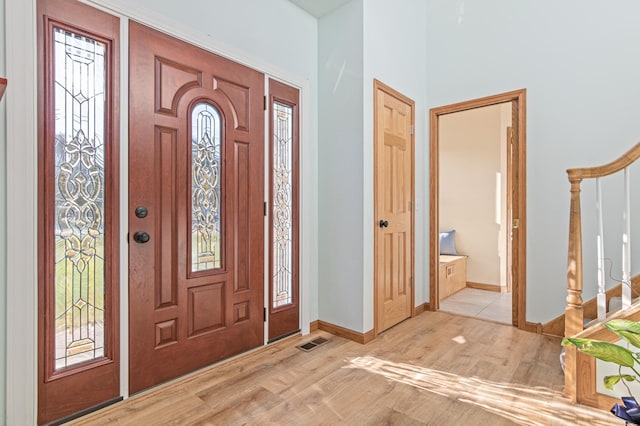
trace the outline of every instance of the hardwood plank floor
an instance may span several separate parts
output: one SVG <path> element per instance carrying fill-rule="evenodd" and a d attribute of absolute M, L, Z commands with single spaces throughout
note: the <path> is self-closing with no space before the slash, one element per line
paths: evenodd
<path fill-rule="evenodd" d="M 427 312 L 393 327 L 365 346 L 319 330 L 305 337 L 293 337 L 254 352 L 200 371 L 151 390 L 72 422 L 77 425 L 230 425 L 253 424 L 303 425 L 327 424 L 468 425 L 602 425 L 621 424 L 610 413 L 572 404 L 562 397 L 563 377 L 559 363 L 560 339 L 524 332 L 510 326 L 439 312 Z M 309 352 L 303 352 L 295 347 L 319 336 L 328 338 L 329 342 Z"/>

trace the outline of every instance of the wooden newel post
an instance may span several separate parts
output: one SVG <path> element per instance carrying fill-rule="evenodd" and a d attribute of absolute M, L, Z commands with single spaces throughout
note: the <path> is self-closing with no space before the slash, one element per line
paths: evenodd
<path fill-rule="evenodd" d="M 582 294 L 583 288 L 582 265 L 582 238 L 581 227 L 580 186 L 582 179 L 580 176 L 574 176 L 571 170 L 569 172 L 569 179 L 571 183 L 571 200 L 569 226 L 569 240 L 567 274 L 567 284 L 568 294 L 566 299 L 567 303 L 565 314 L 565 336 L 571 336 L 583 331 L 583 305 Z"/>
<path fill-rule="evenodd" d="M 583 307 L 582 292 L 583 288 L 582 267 L 582 240 L 581 225 L 580 186 L 583 178 L 569 169 L 569 180 L 571 184 L 571 199 L 569 225 L 569 239 L 567 273 L 567 303 L 565 311 L 565 337 L 574 336 L 583 330 Z M 565 347 L 565 395 L 576 403 L 578 390 L 577 361 L 577 352 L 574 346 Z"/>

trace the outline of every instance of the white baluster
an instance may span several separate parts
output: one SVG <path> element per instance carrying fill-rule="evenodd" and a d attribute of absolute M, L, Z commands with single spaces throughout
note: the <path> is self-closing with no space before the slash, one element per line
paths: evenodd
<path fill-rule="evenodd" d="M 603 217 L 603 208 L 600 178 L 596 178 L 596 205 L 598 225 L 596 247 L 597 245 L 597 265 L 598 269 L 597 280 L 598 284 L 597 303 L 597 317 L 599 321 L 603 321 L 606 317 L 607 311 L 606 305 L 605 278 L 604 255 L 604 249 L 603 240 L 604 236 Z"/>
<path fill-rule="evenodd" d="M 631 294 L 630 271 L 631 256 L 630 252 L 631 244 L 630 239 L 631 221 L 630 217 L 631 213 L 630 200 L 630 174 L 628 168 L 624 168 L 624 205 L 623 214 L 622 259 L 622 310 L 631 306 Z"/>

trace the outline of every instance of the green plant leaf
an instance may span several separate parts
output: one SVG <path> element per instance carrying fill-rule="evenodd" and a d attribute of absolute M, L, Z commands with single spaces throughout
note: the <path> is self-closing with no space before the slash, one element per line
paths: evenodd
<path fill-rule="evenodd" d="M 613 331 L 618 330 L 627 330 L 640 335 L 640 323 L 634 321 L 623 319 L 614 319 L 605 323 L 604 326 L 608 328 Z"/>
<path fill-rule="evenodd" d="M 626 341 L 637 348 L 640 348 L 640 323 L 633 321 L 622 319 L 616 319 L 607 322 L 603 325 L 607 328 L 618 335 Z"/>
<path fill-rule="evenodd" d="M 561 341 L 562 346 L 568 346 L 572 345 L 580 347 L 581 346 L 594 340 L 590 339 L 572 338 L 563 338 L 562 343 Z"/>
<path fill-rule="evenodd" d="M 601 360 L 614 363 L 626 367 L 634 367 L 635 359 L 631 351 L 615 344 L 590 339 L 570 338 L 564 338 L 562 344 L 565 346 L 572 344 L 576 346 L 580 351 Z"/>
<path fill-rule="evenodd" d="M 605 376 L 604 379 L 604 385 L 607 389 L 612 390 L 613 390 L 614 385 L 618 383 L 619 381 L 623 379 L 630 382 L 636 380 L 636 377 L 631 375 L 615 375 L 613 376 Z"/>

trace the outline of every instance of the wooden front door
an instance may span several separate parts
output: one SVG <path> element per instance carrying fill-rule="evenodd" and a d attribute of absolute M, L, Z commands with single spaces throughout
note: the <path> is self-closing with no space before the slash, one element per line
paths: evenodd
<path fill-rule="evenodd" d="M 136 392 L 264 343 L 263 309 L 264 255 L 264 114 L 263 110 L 264 78 L 263 74 L 133 22 L 130 26 L 129 187 L 129 242 L 130 392 Z"/>
<path fill-rule="evenodd" d="M 414 102 L 380 82 L 374 81 L 374 122 L 375 202 L 375 231 L 374 235 L 375 257 L 375 296 L 376 300 L 375 327 L 377 334 L 412 316 L 413 298 L 413 276 L 413 187 L 414 141 L 413 134 Z"/>
<path fill-rule="evenodd" d="M 38 424 L 45 424 L 120 399 L 119 306 L 118 146 L 119 142 L 119 19 L 75 1 L 61 0 L 38 0 L 38 214 Z"/>
<path fill-rule="evenodd" d="M 270 342 L 300 330 L 299 257 L 299 171 L 299 90 L 280 82 L 269 79 L 270 151 L 269 171 L 270 181 L 270 201 L 269 210 L 270 214 L 269 286 L 269 327 L 268 337 Z"/>

